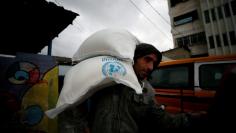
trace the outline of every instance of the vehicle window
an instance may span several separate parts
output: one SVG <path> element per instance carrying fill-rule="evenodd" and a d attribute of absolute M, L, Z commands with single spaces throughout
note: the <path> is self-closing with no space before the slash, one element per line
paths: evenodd
<path fill-rule="evenodd" d="M 190 86 L 189 85 L 189 68 L 186 66 L 175 66 L 177 67 L 161 68 L 155 71 L 151 74 L 150 82 L 154 88 L 158 87 L 169 88 L 186 87 Z"/>
<path fill-rule="evenodd" d="M 199 83 L 201 88 L 206 89 L 210 89 L 210 90 L 218 88 L 220 84 L 222 77 L 225 71 L 234 65 L 236 65 L 236 63 L 226 63 L 222 64 L 205 64 L 200 66 L 199 69 Z"/>

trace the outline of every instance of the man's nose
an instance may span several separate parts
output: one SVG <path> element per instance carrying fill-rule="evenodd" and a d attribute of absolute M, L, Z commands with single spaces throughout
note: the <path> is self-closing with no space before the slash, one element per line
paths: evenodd
<path fill-rule="evenodd" d="M 153 69 L 153 63 L 151 62 L 149 63 L 148 64 L 148 71 L 152 71 Z"/>

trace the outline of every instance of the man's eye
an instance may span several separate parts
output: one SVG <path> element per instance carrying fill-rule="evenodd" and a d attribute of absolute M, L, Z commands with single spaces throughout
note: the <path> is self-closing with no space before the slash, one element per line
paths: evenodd
<path fill-rule="evenodd" d="M 151 62 L 152 60 L 152 58 L 146 57 L 145 60 L 147 62 Z"/>

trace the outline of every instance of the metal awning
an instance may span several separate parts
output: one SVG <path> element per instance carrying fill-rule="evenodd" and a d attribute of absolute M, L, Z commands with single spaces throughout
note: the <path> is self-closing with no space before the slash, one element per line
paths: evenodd
<path fill-rule="evenodd" d="M 42 48 L 50 44 L 53 38 L 54 38 L 70 24 L 73 23 L 72 22 L 78 14 L 64 9 L 63 7 L 60 7 L 55 4 L 51 2 L 48 2 L 44 0 L 13 0 L 10 1 L 6 0 L 1 4 L 4 8 L 5 12 L 2 12 L 2 17 L 1 22 L 2 20 L 1 37 L 2 35 L 0 54 L 4 54 L 15 55 L 17 52 L 36 53 L 40 52 Z"/>

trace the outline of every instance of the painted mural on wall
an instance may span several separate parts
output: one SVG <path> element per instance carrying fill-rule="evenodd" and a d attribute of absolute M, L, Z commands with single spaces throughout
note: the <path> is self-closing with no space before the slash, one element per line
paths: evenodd
<path fill-rule="evenodd" d="M 4 57 L 0 57 L 0 72 L 1 70 L 0 79 L 0 123 L 1 131 L 11 132 L 16 133 L 57 133 L 57 121 L 55 118 L 54 120 L 48 119 L 44 112 L 49 109 L 55 107 L 58 96 L 58 67 L 54 58 L 50 56 L 31 54 L 20 53 L 14 58 Z"/>

